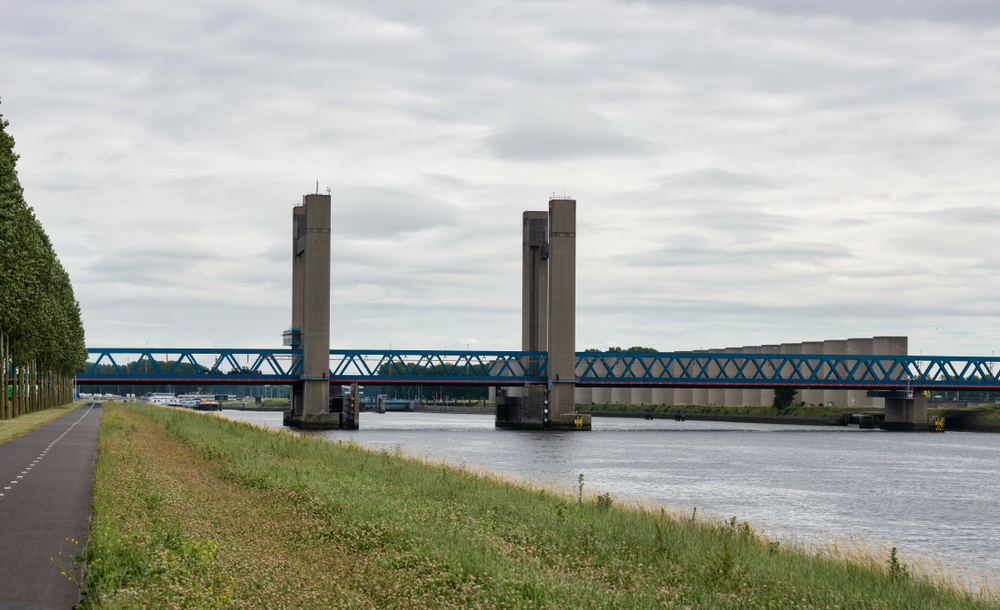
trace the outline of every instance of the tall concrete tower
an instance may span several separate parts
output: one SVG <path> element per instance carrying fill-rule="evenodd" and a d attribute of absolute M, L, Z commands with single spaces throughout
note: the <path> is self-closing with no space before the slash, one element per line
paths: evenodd
<path fill-rule="evenodd" d="M 551 423 L 561 425 L 563 417 L 575 413 L 575 317 L 576 201 L 571 199 L 551 199 L 549 203 L 549 277 L 548 338 L 547 343 L 549 359 L 547 368 L 550 391 L 549 407 Z"/>
<path fill-rule="evenodd" d="M 497 402 L 497 427 L 537 429 L 591 430 L 591 415 L 576 413 L 575 378 L 575 256 L 576 200 L 552 198 L 547 211 L 525 211 L 522 220 L 522 351 L 547 352 L 547 386 L 499 387 L 493 395 Z M 525 356 L 523 364 L 528 375 L 537 376 L 539 362 Z"/>
<path fill-rule="evenodd" d="M 524 211 L 523 216 L 522 278 L 522 351 L 546 351 L 548 338 L 548 274 L 549 264 L 548 213 L 543 211 Z"/>
<path fill-rule="evenodd" d="M 293 270 L 292 327 L 285 335 L 285 344 L 302 349 L 300 381 L 292 387 L 292 409 L 285 419 L 287 425 L 308 428 L 339 428 L 340 413 L 329 413 L 330 285 L 331 221 L 331 201 L 329 195 L 312 194 L 303 196 L 303 205 L 293 208 Z"/>

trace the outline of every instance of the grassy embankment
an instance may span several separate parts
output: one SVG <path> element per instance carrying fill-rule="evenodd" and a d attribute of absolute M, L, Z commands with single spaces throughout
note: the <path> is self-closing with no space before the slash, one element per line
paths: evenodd
<path fill-rule="evenodd" d="M 945 417 L 947 422 L 950 418 L 958 418 L 966 421 L 982 431 L 1000 431 L 1000 411 L 996 403 L 985 403 L 981 405 L 959 409 L 955 408 L 944 408 L 928 409 L 929 418 Z"/>
<path fill-rule="evenodd" d="M 6 442 L 38 428 L 43 425 L 78 408 L 83 403 L 70 403 L 63 405 L 22 415 L 12 419 L 0 420 L 0 443 Z"/>
<path fill-rule="evenodd" d="M 263 429 L 215 416 L 140 404 L 120 405 L 105 403 L 94 491 L 92 531 L 84 556 L 88 563 L 86 608 L 424 608 L 429 607 L 550 608 L 986 608 L 991 603 L 931 582 L 914 566 L 892 561 L 888 555 L 833 545 L 820 553 L 773 542 L 740 522 L 709 522 L 576 490 L 560 493 L 490 474 L 403 456 L 400 452 L 368 450 L 351 443 L 332 443 L 305 435 Z"/>
<path fill-rule="evenodd" d="M 853 409 L 838 407 L 806 406 L 790 406 L 781 412 L 770 406 L 675 405 L 658 405 L 619 403 L 576 404 L 576 409 L 581 412 L 603 411 L 608 412 L 633 412 L 640 413 L 648 409 L 655 413 L 665 413 L 672 414 L 678 409 L 686 413 L 695 413 L 733 415 L 776 415 L 802 417 L 835 417 L 847 413 L 854 413 Z"/>

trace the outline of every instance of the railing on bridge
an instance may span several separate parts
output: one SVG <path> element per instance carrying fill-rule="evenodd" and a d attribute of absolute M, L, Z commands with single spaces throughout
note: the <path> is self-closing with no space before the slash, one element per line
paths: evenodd
<path fill-rule="evenodd" d="M 302 349 L 197 348 L 88 348 L 90 355 L 87 371 L 76 376 L 77 383 L 87 385 L 141 384 L 152 385 L 278 385 L 292 383 L 300 380 Z M 328 377 L 333 381 L 371 383 L 390 385 L 482 385 L 544 383 L 547 372 L 544 352 L 404 350 L 331 350 Z"/>
<path fill-rule="evenodd" d="M 743 387 L 766 387 L 888 389 L 1000 389 L 1000 359 L 977 357 L 918 356 L 775 355 L 708 353 L 608 353 L 578 352 L 576 370 L 578 386 Z M 89 348 L 92 360 L 86 372 L 77 376 L 77 383 L 87 385 L 131 384 L 136 385 L 282 385 L 300 380 L 302 350 L 287 349 L 149 348 Z M 356 382 L 380 385 L 513 385 L 546 383 L 546 352 L 495 351 L 330 350 L 330 382 Z"/>
<path fill-rule="evenodd" d="M 941 389 L 1000 388 L 1000 359 L 979 357 L 907 356 L 794 355 L 790 354 L 773 355 L 710 353 L 592 353 L 577 353 L 577 384 L 584 386 L 744 387 L 788 387 L 821 389 L 838 388 L 873 389 Z"/>

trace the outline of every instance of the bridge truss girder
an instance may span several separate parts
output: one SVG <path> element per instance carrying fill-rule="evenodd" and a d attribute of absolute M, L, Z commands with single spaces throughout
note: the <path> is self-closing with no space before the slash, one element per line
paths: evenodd
<path fill-rule="evenodd" d="M 675 387 L 738 387 L 834 389 L 1000 390 L 1000 358 L 933 356 L 770 355 L 711 353 L 609 353 L 577 352 L 576 385 L 584 387 L 631 386 Z M 209 348 L 89 348 L 92 359 L 87 371 L 77 376 L 78 385 L 288 385 L 300 381 L 302 350 L 289 349 Z M 510 386 L 547 383 L 546 352 L 510 351 L 384 350 L 330 350 L 330 383 L 366 383 L 376 385 L 458 385 Z M 157 358 L 172 363 L 168 370 L 160 366 Z M 186 363 L 193 372 L 180 372 Z M 106 364 L 111 370 L 98 368 Z"/>

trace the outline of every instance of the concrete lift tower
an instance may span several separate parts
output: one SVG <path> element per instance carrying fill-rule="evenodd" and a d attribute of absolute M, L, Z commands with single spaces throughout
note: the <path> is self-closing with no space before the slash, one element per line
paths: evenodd
<path fill-rule="evenodd" d="M 313 429 L 340 429 L 341 413 L 330 413 L 330 391 L 329 366 L 330 332 L 331 195 L 312 194 L 303 196 L 303 205 L 293 207 L 293 261 L 292 326 L 283 336 L 285 345 L 302 349 L 300 380 L 292 386 L 291 411 L 285 414 L 285 425 Z"/>
<path fill-rule="evenodd" d="M 527 211 L 523 213 L 522 273 L 522 351 L 547 352 L 547 385 L 518 388 L 497 388 L 496 397 L 497 404 L 496 427 L 525 429 L 590 430 L 591 414 L 578 414 L 575 410 L 575 277 L 576 201 L 568 198 L 551 198 L 548 211 Z M 526 374 L 535 375 L 540 364 L 527 357 L 523 363 Z"/>

